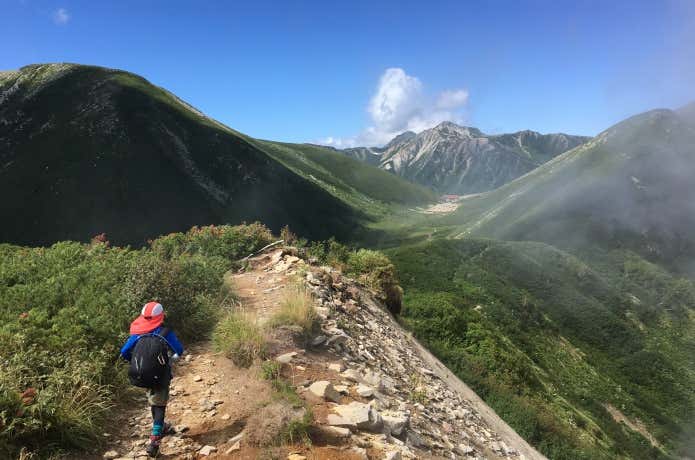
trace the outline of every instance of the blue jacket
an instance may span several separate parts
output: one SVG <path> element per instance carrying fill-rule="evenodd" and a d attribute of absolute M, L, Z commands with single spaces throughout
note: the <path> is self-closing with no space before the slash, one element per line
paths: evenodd
<path fill-rule="evenodd" d="M 160 326 L 147 334 L 143 334 L 139 335 L 135 334 L 130 336 L 121 349 L 120 354 L 125 360 L 130 361 L 133 348 L 141 336 L 144 335 L 154 334 L 158 335 L 164 327 Z M 179 356 L 183 354 L 184 349 L 173 330 L 170 329 L 166 336 L 163 337 L 173 352 Z"/>

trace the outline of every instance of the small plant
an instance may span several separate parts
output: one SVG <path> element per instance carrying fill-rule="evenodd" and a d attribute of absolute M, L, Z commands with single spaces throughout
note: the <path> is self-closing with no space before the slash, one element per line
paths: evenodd
<path fill-rule="evenodd" d="M 261 329 L 257 324 L 256 318 L 247 313 L 243 313 L 236 312 L 230 314 L 225 318 L 219 322 L 213 334 L 212 340 L 214 345 L 217 350 L 224 353 L 239 367 L 250 367 L 256 359 L 261 359 L 265 357 L 266 353 L 266 341 Z"/>
<path fill-rule="evenodd" d="M 299 443 L 302 444 L 311 445 L 311 440 L 308 433 L 313 421 L 313 414 L 310 409 L 306 408 L 303 415 L 300 420 L 299 418 L 291 420 L 281 434 L 284 443 L 295 444 Z"/>
<path fill-rule="evenodd" d="M 262 377 L 266 380 L 273 381 L 280 378 L 281 364 L 276 361 L 270 360 L 265 360 L 261 365 L 261 371 Z"/>
<path fill-rule="evenodd" d="M 284 240 L 285 245 L 294 245 L 297 240 L 297 235 L 291 231 L 288 225 L 286 225 L 281 229 L 280 234 L 280 239 Z"/>
<path fill-rule="evenodd" d="M 409 385 L 408 398 L 414 403 L 425 404 L 428 399 L 427 394 L 425 389 L 422 385 L 422 379 L 420 375 L 411 375 Z"/>

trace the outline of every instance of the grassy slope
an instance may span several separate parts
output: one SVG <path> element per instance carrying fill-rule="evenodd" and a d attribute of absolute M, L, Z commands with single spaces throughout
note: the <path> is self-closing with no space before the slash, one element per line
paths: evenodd
<path fill-rule="evenodd" d="M 362 209 L 379 212 L 383 210 L 384 204 L 413 205 L 436 200 L 434 193 L 426 188 L 410 183 L 403 179 L 332 150 L 315 145 L 282 143 L 266 141 L 258 141 L 265 150 L 289 167 L 339 196 L 346 201 Z"/>
<path fill-rule="evenodd" d="M 405 291 L 404 321 L 454 371 L 477 390 L 518 432 L 552 458 L 659 458 L 663 453 L 651 447 L 645 438 L 612 421 L 602 404 L 609 403 L 621 409 L 628 417 L 641 419 L 670 454 L 684 448 L 695 410 L 695 309 L 695 289 L 690 281 L 678 279 L 627 250 L 615 250 L 590 265 L 578 258 L 541 243 L 505 242 L 466 239 L 437 241 L 390 250 Z"/>
<path fill-rule="evenodd" d="M 373 197 L 353 190 L 340 196 L 327 181 L 311 181 L 300 171 L 290 168 L 259 147 L 258 143 L 202 115 L 169 93 L 130 73 L 88 66 L 32 66 L 0 79 L 0 88 L 3 92 L 15 86 L 20 87 L 0 107 L 0 116 L 7 121 L 0 126 L 0 192 L 4 198 L 0 203 L 0 215 L 9 217 L 0 231 L 0 240 L 26 244 L 43 244 L 62 239 L 86 240 L 94 234 L 106 232 L 114 242 L 141 245 L 147 239 L 160 234 L 188 228 L 192 225 L 260 220 L 276 230 L 286 224 L 307 238 L 350 238 L 369 218 L 356 196 L 365 201 L 374 200 L 374 207 L 388 207 L 375 201 L 385 196 Z M 404 183 L 395 185 L 407 191 L 401 195 L 420 201 L 428 198 L 425 192 L 406 193 L 413 187 Z M 359 181 L 345 181 L 351 187 L 361 186 Z"/>

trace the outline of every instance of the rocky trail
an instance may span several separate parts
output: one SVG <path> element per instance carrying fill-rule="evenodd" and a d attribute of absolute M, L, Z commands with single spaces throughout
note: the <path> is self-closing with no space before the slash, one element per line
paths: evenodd
<path fill-rule="evenodd" d="M 227 357 L 214 352 L 209 341 L 190 347 L 175 367 L 166 419 L 175 426 L 175 434 L 165 437 L 158 457 L 164 459 L 324 459 L 348 460 L 357 459 L 448 458 L 475 459 L 543 459 L 467 387 L 404 331 L 368 289 L 332 268 L 312 266 L 295 256 L 293 250 L 277 249 L 251 259 L 245 272 L 227 275 L 238 297 L 239 308 L 253 313 L 262 324 L 278 309 L 289 285 L 298 280 L 312 293 L 321 324 L 321 332 L 303 342 L 292 335 L 291 327 L 272 338 L 270 345 L 271 357 L 281 367 L 281 377 L 294 387 L 314 418 L 309 431 L 310 443 L 259 448 L 249 441 L 248 421 L 264 407 L 271 405 L 275 399 L 271 383 L 263 378 L 259 363 L 247 369 L 238 368 Z M 88 458 L 125 459 L 144 459 L 151 421 L 145 397 L 139 394 L 119 408 L 111 431 L 104 433 L 105 446 Z"/>

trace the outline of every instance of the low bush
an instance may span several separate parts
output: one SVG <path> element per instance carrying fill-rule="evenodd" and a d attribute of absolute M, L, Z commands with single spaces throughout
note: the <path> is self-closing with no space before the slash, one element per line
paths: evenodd
<path fill-rule="evenodd" d="M 172 234 L 152 242 L 151 247 L 137 250 L 109 246 L 107 242 L 96 238 L 90 245 L 64 241 L 47 248 L 27 248 L 0 244 L 0 362 L 0 458 L 16 458 L 22 448 L 25 455 L 49 456 L 60 450 L 92 446 L 97 441 L 107 411 L 114 397 L 126 386 L 125 367 L 119 360 L 118 350 L 127 337 L 129 324 L 139 313 L 145 301 L 157 300 L 164 305 L 168 322 L 178 333 L 184 344 L 206 337 L 217 319 L 217 310 L 228 305 L 230 297 L 223 284 L 223 275 L 232 265 L 231 259 L 255 251 L 273 239 L 265 227 L 255 224 L 248 226 L 196 228 L 185 234 Z"/>
<path fill-rule="evenodd" d="M 315 258 L 321 263 L 331 265 L 356 278 L 361 282 L 375 291 L 393 314 L 399 314 L 402 307 L 403 292 L 396 275 L 394 266 L 388 256 L 379 251 L 365 249 L 353 250 L 332 239 L 325 241 L 311 243 L 307 250 L 309 256 Z"/>
<path fill-rule="evenodd" d="M 403 295 L 403 291 L 396 276 L 394 266 L 391 261 L 384 253 L 377 251 L 365 249 L 360 249 L 349 254 L 347 262 L 346 270 L 348 274 L 355 276 L 363 283 L 376 291 L 389 310 L 394 314 L 400 314 L 401 310 Z"/>
<path fill-rule="evenodd" d="M 226 225 L 218 226 L 193 227 L 187 233 L 175 233 L 161 237 L 151 243 L 153 251 L 167 258 L 175 257 L 184 253 L 223 257 L 229 261 L 235 261 L 248 255 L 275 240 L 269 229 L 260 223 L 252 223 L 254 224 L 231 226 Z"/>

